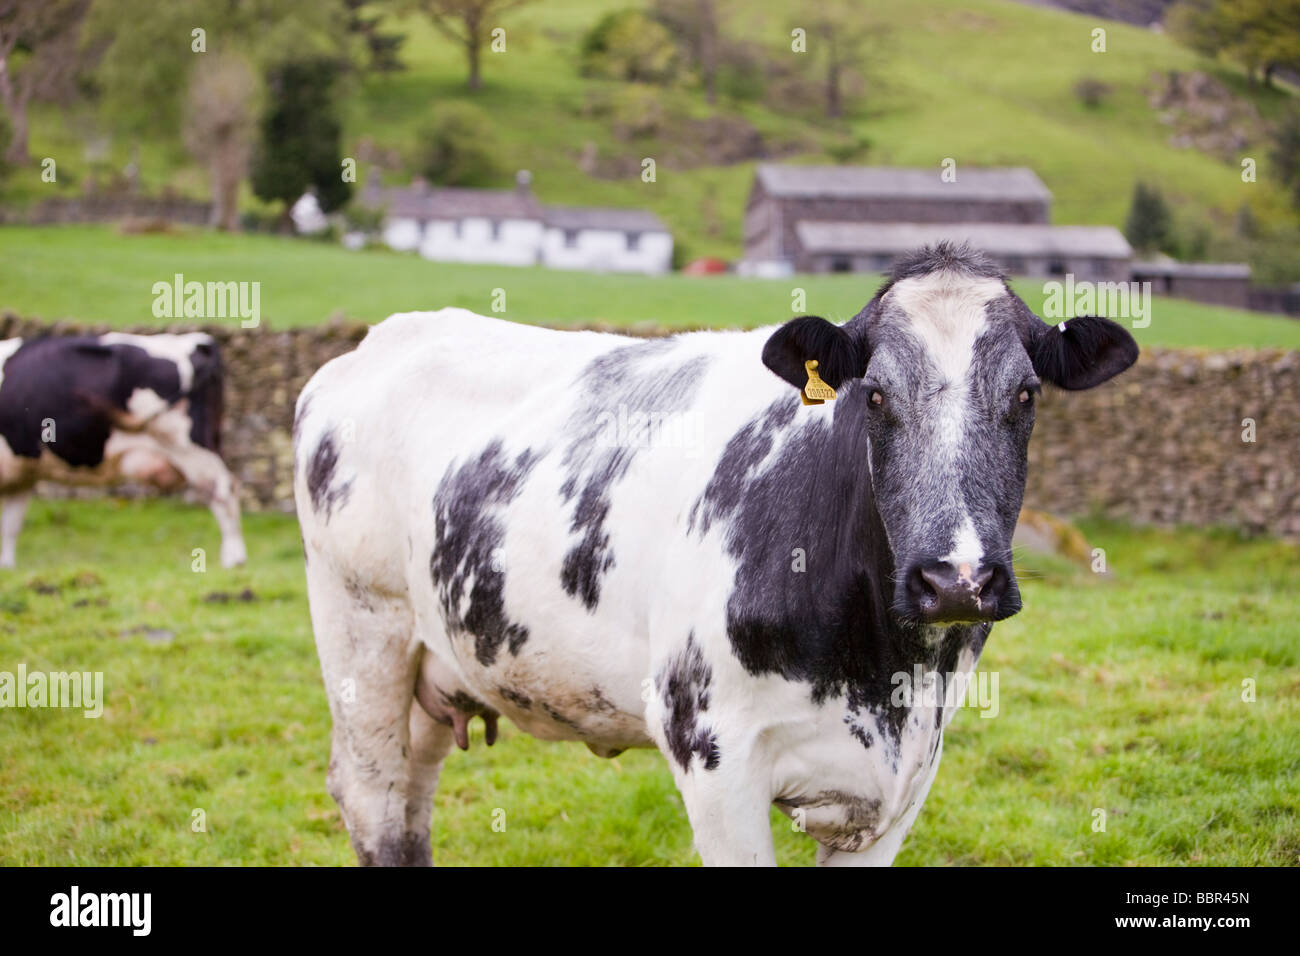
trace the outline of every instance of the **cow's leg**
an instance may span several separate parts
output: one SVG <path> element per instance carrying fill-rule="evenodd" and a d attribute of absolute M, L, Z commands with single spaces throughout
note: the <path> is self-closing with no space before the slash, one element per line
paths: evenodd
<path fill-rule="evenodd" d="M 167 458 L 182 475 L 189 486 L 195 489 L 208 505 L 218 524 L 222 536 L 221 561 L 223 567 L 242 565 L 246 560 L 246 548 L 241 534 L 240 513 L 236 482 L 220 457 L 208 449 L 191 443 L 177 444 L 161 442 L 160 446 Z"/>
<path fill-rule="evenodd" d="M 443 763 L 454 742 L 454 732 L 452 727 L 435 722 L 418 703 L 410 708 L 410 761 L 406 811 L 405 845 L 412 847 L 411 865 L 432 865 L 430 841 L 431 818 L 434 795 Z"/>
<path fill-rule="evenodd" d="M 446 745 L 412 713 L 420 646 L 412 640 L 413 618 L 405 600 L 382 595 L 334 573 L 326 556 L 311 552 L 307 567 L 311 617 L 333 722 L 331 754 L 327 783 L 330 794 L 339 805 L 361 865 L 414 865 L 430 862 L 427 823 L 421 835 L 408 827 L 410 782 L 413 762 L 425 769 L 434 751 Z M 420 732 L 414 739 L 411 732 L 413 724 Z"/>
<path fill-rule="evenodd" d="M 770 782 L 764 779 L 764 774 L 749 772 L 742 766 L 719 772 L 723 767 L 707 771 L 697 762 L 689 772 L 674 767 L 674 775 L 683 799 L 694 835 L 694 844 L 705 866 L 775 866 L 776 862 L 769 816 L 771 801 Z"/>
<path fill-rule="evenodd" d="M 26 511 L 31 498 L 30 491 L 4 496 L 0 517 L 0 567 L 11 568 L 16 565 L 16 542 L 22 527 Z"/>

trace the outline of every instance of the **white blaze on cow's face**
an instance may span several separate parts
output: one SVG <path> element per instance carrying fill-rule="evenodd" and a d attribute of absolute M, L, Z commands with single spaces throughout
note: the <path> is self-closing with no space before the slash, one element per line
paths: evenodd
<path fill-rule="evenodd" d="M 1010 542 L 1024 489 L 1028 440 L 1033 424 L 1033 397 L 1040 385 L 1015 323 L 1008 290 L 1000 278 L 943 270 L 895 282 L 880 300 L 867 330 L 871 354 L 863 377 L 875 499 L 896 561 L 895 609 L 901 616 L 935 623 L 1006 618 L 1021 606 L 1011 566 Z"/>

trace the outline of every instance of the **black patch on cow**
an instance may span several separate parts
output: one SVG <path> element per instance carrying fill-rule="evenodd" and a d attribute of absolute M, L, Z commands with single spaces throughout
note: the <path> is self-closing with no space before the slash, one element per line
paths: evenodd
<path fill-rule="evenodd" d="M 443 701 L 448 707 L 468 716 L 498 716 L 494 709 L 479 701 L 463 690 L 458 690 L 451 694 L 439 689 L 439 693 Z"/>
<path fill-rule="evenodd" d="M 432 580 L 449 627 L 475 637 L 475 657 L 484 667 L 492 664 L 503 644 L 511 654 L 517 654 L 529 636 L 527 627 L 508 619 L 504 610 L 504 570 L 493 567 L 493 552 L 504 543 L 505 528 L 499 512 L 519 494 L 524 481 L 541 456 L 527 449 L 510 460 L 498 439 L 489 444 L 476 458 L 448 468 L 432 499 L 436 539 L 430 561 Z M 460 609 L 466 596 L 469 604 L 462 616 Z"/>
<path fill-rule="evenodd" d="M 692 757 L 699 756 L 703 761 L 705 770 L 715 770 L 721 761 L 717 738 L 711 727 L 701 719 L 709 707 L 712 672 L 691 632 L 683 649 L 664 664 L 656 678 L 656 686 L 662 697 L 666 710 L 664 731 L 673 757 L 685 770 L 689 770 Z"/>
<path fill-rule="evenodd" d="M 295 415 L 292 427 L 292 439 L 295 449 L 299 442 L 303 425 L 308 416 L 312 401 L 312 396 L 308 395 L 301 398 L 295 410 Z"/>
<path fill-rule="evenodd" d="M 541 705 L 543 712 L 551 719 L 563 725 L 576 730 L 580 729 L 579 725 L 576 721 L 559 711 L 547 702 L 543 702 Z"/>
<path fill-rule="evenodd" d="M 522 710 L 530 710 L 532 705 L 532 699 L 525 694 L 515 689 L 503 686 L 498 686 L 497 691 L 500 696 Z"/>
<path fill-rule="evenodd" d="M 170 405 L 185 397 L 181 390 L 179 370 L 173 361 L 153 357 L 137 345 L 104 343 L 93 337 L 48 336 L 24 341 L 4 363 L 0 394 L 0 433 L 17 457 L 39 458 L 44 448 L 72 467 L 96 467 L 104 461 L 104 447 L 116 421 L 126 420 L 128 400 L 136 389 L 151 389 Z M 48 422 L 53 422 L 55 440 L 46 442 L 43 436 Z"/>
<path fill-rule="evenodd" d="M 224 403 L 224 368 L 218 347 L 215 342 L 198 342 L 189 356 L 193 372 L 189 395 L 189 413 L 191 420 L 191 441 L 220 455 L 222 443 L 222 422 Z"/>
<path fill-rule="evenodd" d="M 336 506 L 342 508 L 350 498 L 352 479 L 339 483 L 334 482 L 340 457 L 332 427 L 324 432 L 308 463 L 306 481 L 313 508 L 318 514 L 323 511 L 327 524 Z"/>
<path fill-rule="evenodd" d="M 652 340 L 615 349 L 586 364 L 574 382 L 578 403 L 566 426 L 566 433 L 573 436 L 564 452 L 562 464 L 567 473 L 560 490 L 565 503 L 573 506 L 569 530 L 581 538 L 563 558 L 560 577 L 564 592 L 581 600 L 590 612 L 599 604 L 601 580 L 616 562 L 604 527 L 611 505 L 611 489 L 625 477 L 634 459 L 653 441 L 653 416 L 671 415 L 688 408 L 707 361 L 702 355 L 676 363 L 665 360 L 677 344 L 672 338 Z M 611 435 L 612 423 L 631 421 L 630 435 Z M 639 420 L 647 424 L 642 430 L 634 426 Z"/>

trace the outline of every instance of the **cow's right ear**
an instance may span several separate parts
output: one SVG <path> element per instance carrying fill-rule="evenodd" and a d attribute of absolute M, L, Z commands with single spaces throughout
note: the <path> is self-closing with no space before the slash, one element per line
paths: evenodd
<path fill-rule="evenodd" d="M 816 359 L 818 376 L 832 388 L 838 389 L 845 380 L 864 376 L 868 358 L 865 345 L 843 328 L 819 317 L 807 316 L 793 319 L 781 326 L 768 340 L 762 352 L 762 360 L 768 368 L 797 389 L 802 390 L 808 380 L 807 361 Z"/>

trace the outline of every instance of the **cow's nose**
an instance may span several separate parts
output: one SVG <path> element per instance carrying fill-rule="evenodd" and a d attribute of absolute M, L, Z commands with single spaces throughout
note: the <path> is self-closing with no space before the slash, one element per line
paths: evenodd
<path fill-rule="evenodd" d="M 998 616 L 999 604 L 1011 577 L 1005 568 L 996 564 L 975 566 L 938 561 L 914 567 L 907 578 L 907 588 L 920 618 L 928 623 L 940 623 L 993 620 Z"/>

